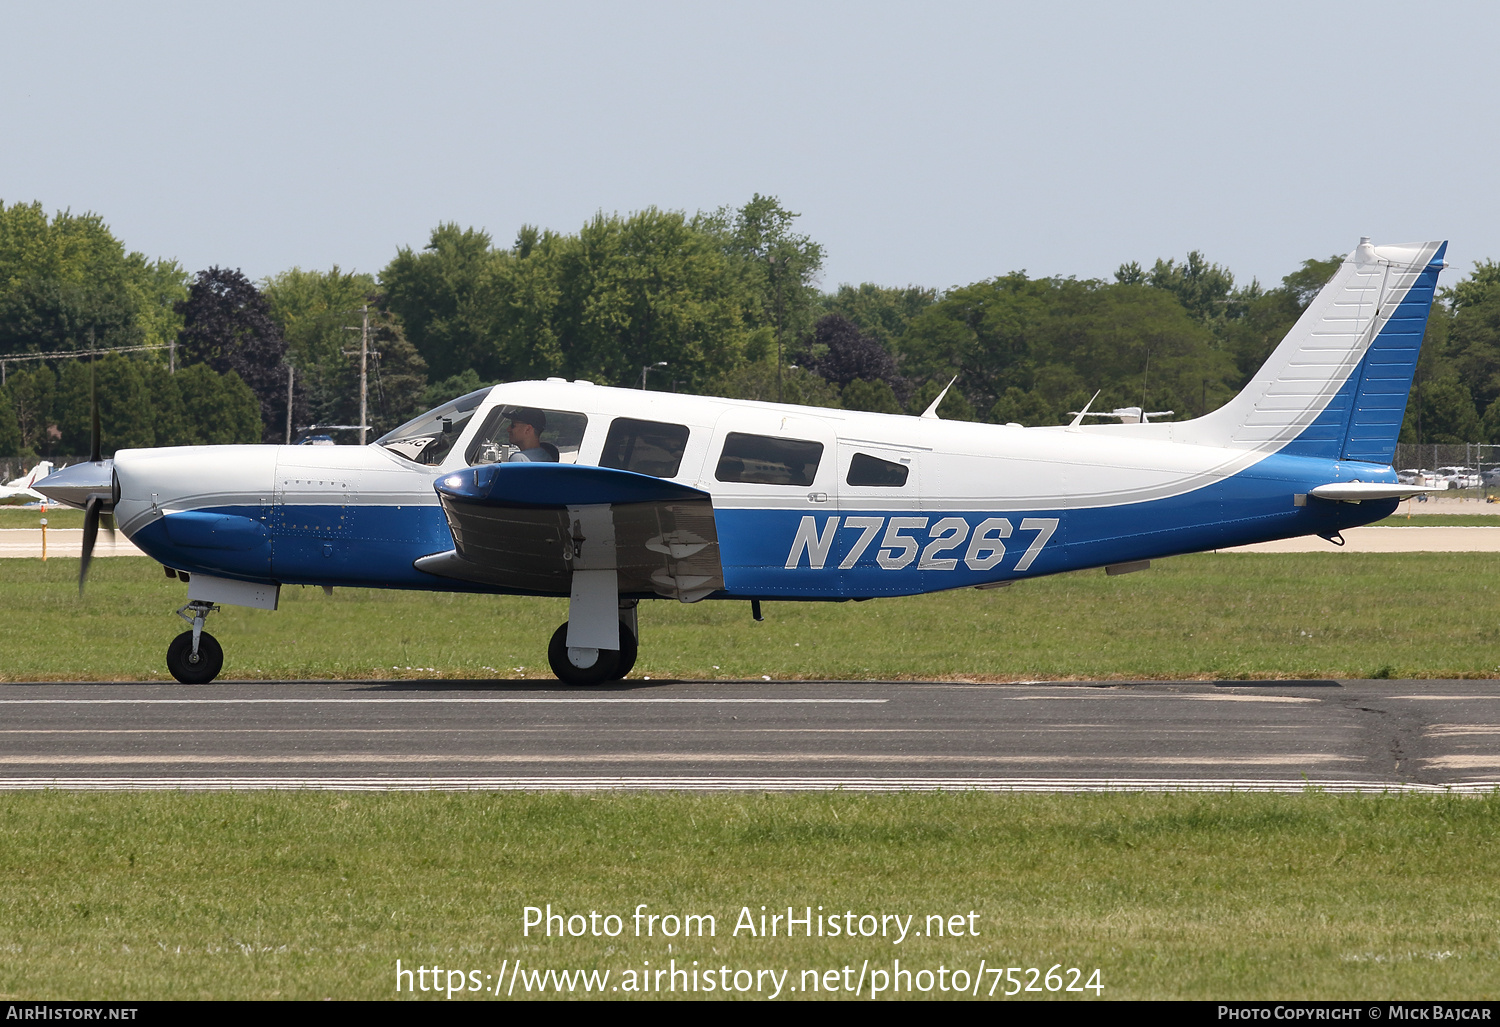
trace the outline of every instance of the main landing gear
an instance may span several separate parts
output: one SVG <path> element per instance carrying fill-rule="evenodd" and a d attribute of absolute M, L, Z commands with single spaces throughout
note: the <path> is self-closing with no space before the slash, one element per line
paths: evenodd
<path fill-rule="evenodd" d="M 191 625 L 191 630 L 182 632 L 170 644 L 167 651 L 167 666 L 173 677 L 183 684 L 205 684 L 215 679 L 223 667 L 223 650 L 215 638 L 202 629 L 207 615 L 220 608 L 209 602 L 198 600 L 190 602 L 176 611 L 179 617 Z"/>
<path fill-rule="evenodd" d="M 553 634 L 548 649 L 549 664 L 555 675 L 565 684 L 576 686 L 597 685 L 624 678 L 634 666 L 638 652 L 636 601 L 620 604 L 619 650 L 585 647 L 572 647 L 568 645 L 568 623 L 564 622 Z"/>

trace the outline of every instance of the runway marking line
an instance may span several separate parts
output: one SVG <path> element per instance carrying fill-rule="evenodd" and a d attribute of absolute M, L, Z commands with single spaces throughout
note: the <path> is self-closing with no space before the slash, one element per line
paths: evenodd
<path fill-rule="evenodd" d="M 1123 698 L 1180 700 L 1222 702 L 1239 702 L 1285 704 L 1300 704 L 1321 702 L 1321 698 L 1298 696 L 1233 695 L 1219 694 L 1120 692 L 1102 692 L 1094 695 L 1036 695 L 1005 697 L 1017 701 L 1053 701 L 1074 700 L 1085 701 L 1103 698 L 1118 699 Z"/>
<path fill-rule="evenodd" d="M 1396 700 L 1449 701 L 1479 699 L 1495 699 L 1500 698 L 1500 693 L 1495 694 L 1449 695 L 1398 695 L 1389 697 Z"/>
<path fill-rule="evenodd" d="M 94 765 L 105 766 L 213 764 L 263 765 L 370 764 L 584 764 L 680 764 L 789 763 L 1022 765 L 1086 763 L 1134 767 L 1295 766 L 1361 762 L 1361 757 L 1332 754 L 1295 753 L 1238 757 L 1206 756 L 1101 756 L 937 754 L 923 755 L 859 753 L 614 752 L 610 753 L 482 754 L 325 752 L 286 754 L 25 754 L 0 755 L 0 766 Z"/>

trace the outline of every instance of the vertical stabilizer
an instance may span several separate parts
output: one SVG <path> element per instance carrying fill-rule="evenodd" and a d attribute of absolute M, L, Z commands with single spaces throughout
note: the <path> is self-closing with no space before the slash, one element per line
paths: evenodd
<path fill-rule="evenodd" d="M 1202 444 L 1314 457 L 1391 463 L 1447 243 L 1443 242 L 1374 246 L 1365 237 L 1311 303 L 1293 328 L 1240 394 L 1222 408 L 1194 421 L 1180 423 L 1173 437 Z"/>

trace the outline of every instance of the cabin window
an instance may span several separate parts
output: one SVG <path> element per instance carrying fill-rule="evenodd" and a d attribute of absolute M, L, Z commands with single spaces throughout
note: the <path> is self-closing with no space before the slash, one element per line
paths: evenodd
<path fill-rule="evenodd" d="M 438 465 L 442 462 L 464 430 L 477 409 L 488 395 L 492 387 L 487 387 L 451 401 L 413 419 L 383 436 L 374 443 L 399 456 L 419 464 Z"/>
<path fill-rule="evenodd" d="M 467 451 L 467 462 L 472 465 L 512 462 L 553 462 L 576 463 L 587 424 L 587 417 L 582 413 L 505 404 L 490 411 Z"/>
<path fill-rule="evenodd" d="M 740 433 L 729 433 L 715 472 L 717 481 L 800 486 L 812 485 L 824 449 L 822 443 L 817 442 Z"/>
<path fill-rule="evenodd" d="M 849 486 L 901 487 L 906 484 L 910 469 L 908 465 L 896 463 L 861 453 L 856 453 L 852 459 L 846 479 Z"/>
<path fill-rule="evenodd" d="M 663 478 L 674 478 L 678 473 L 689 435 L 689 429 L 682 425 L 620 417 L 612 422 L 603 449 L 600 465 L 606 468 L 620 469 Z"/>

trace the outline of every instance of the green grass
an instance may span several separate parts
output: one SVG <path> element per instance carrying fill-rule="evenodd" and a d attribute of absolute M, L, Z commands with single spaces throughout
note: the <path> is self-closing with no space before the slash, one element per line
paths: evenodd
<path fill-rule="evenodd" d="M 39 529 L 41 519 L 44 515 L 40 509 L 10 509 L 0 508 L 0 529 Z M 83 511 L 66 507 L 49 507 L 45 513 L 49 528 L 83 528 Z"/>
<path fill-rule="evenodd" d="M 739 795 L 125 794 L 9 793 L 0 798 L 0 995 L 9 998 L 393 998 L 395 962 L 493 973 L 516 957 L 537 968 L 611 970 L 677 963 L 800 970 L 901 964 L 912 969 L 988 965 L 1100 968 L 1105 998 L 1495 998 L 1500 995 L 1500 951 L 1493 917 L 1500 897 L 1496 852 L 1500 798 L 1201 795 Z M 754 938 L 730 934 L 741 906 L 917 915 L 978 912 L 978 937 L 881 940 Z M 657 913 L 712 913 L 718 918 L 715 938 L 672 943 L 624 934 L 617 939 L 522 937 L 522 907 L 551 903 L 555 911 L 629 914 L 641 902 Z"/>
<path fill-rule="evenodd" d="M 766 603 L 764 624 L 751 621 L 747 602 L 643 603 L 641 656 L 632 677 L 932 679 L 1121 678 L 1500 677 L 1500 554 L 1330 554 L 1209 554 L 1159 561 L 1147 572 L 1112 578 L 1098 571 L 1062 575 L 989 591 L 970 590 L 864 603 Z M 277 613 L 229 607 L 208 622 L 226 650 L 225 678 L 548 678 L 544 647 L 567 610 L 563 600 L 339 589 L 330 597 L 315 588 L 286 587 Z M 185 627 L 171 612 L 185 601 L 185 587 L 143 558 L 96 559 L 85 599 L 76 595 L 77 560 L 0 560 L 0 623 L 7 625 L 0 681 L 165 679 L 164 651 L 171 638 Z"/>

